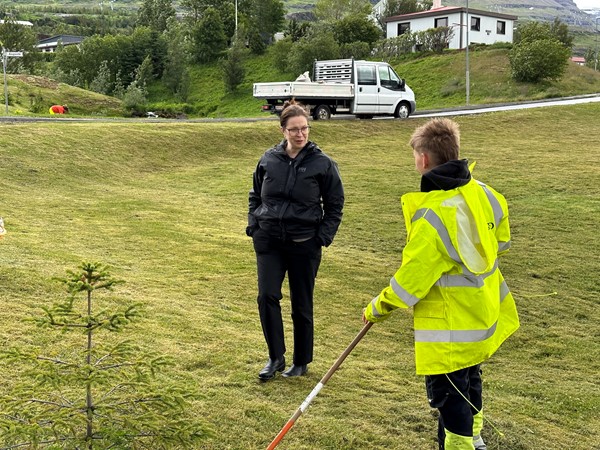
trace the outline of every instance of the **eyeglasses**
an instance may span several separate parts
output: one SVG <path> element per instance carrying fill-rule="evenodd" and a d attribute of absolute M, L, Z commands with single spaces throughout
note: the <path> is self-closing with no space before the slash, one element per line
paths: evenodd
<path fill-rule="evenodd" d="M 303 126 L 305 127 L 297 128 L 286 128 L 287 131 L 292 134 L 307 134 L 309 130 L 312 127 L 308 126 Z"/>

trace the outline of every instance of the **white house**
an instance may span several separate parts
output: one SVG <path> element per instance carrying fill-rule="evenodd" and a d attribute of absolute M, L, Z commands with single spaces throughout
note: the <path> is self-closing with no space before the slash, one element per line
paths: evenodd
<path fill-rule="evenodd" d="M 6 20 L 0 20 L 0 25 L 7 23 L 12 23 L 23 26 L 29 27 L 33 27 L 33 23 L 29 21 L 13 20 L 4 21 Z"/>
<path fill-rule="evenodd" d="M 513 42 L 514 25 L 518 18 L 517 16 L 468 8 L 468 17 L 466 7 L 442 6 L 438 0 L 431 10 L 389 17 L 384 19 L 386 26 L 386 38 L 396 37 L 409 31 L 416 32 L 439 27 L 454 27 L 454 35 L 449 44 L 449 49 L 461 49 L 466 47 L 467 41 L 466 27 L 469 26 L 469 44 L 479 43 L 484 44 L 493 44 L 497 42 Z"/>
<path fill-rule="evenodd" d="M 374 6 L 373 4 L 372 12 L 372 16 L 376 18 L 382 16 L 385 10 L 386 4 L 386 0 L 379 0 Z"/>
<path fill-rule="evenodd" d="M 40 40 L 36 46 L 39 51 L 46 52 L 55 52 L 60 43 L 62 46 L 74 45 L 78 45 L 84 40 L 84 36 L 62 35 L 57 35 L 44 39 Z"/>

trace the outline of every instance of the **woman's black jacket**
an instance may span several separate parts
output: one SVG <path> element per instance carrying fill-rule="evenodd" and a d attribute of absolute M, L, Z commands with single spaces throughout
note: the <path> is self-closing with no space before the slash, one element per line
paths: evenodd
<path fill-rule="evenodd" d="M 337 165 L 331 158 L 321 151 L 317 145 L 309 141 L 293 160 L 285 151 L 287 143 L 285 140 L 278 145 L 266 151 L 259 161 L 253 176 L 253 188 L 249 193 L 249 208 L 247 234 L 251 235 L 259 227 L 270 235 L 285 240 L 299 240 L 314 237 L 324 246 L 330 245 L 336 233 L 341 221 L 344 202 L 344 191 Z"/>

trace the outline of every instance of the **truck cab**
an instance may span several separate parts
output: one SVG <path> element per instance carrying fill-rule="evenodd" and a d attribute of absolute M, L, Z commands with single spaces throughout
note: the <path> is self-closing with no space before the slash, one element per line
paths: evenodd
<path fill-rule="evenodd" d="M 268 103 L 262 109 L 274 113 L 280 113 L 284 102 L 292 98 L 308 107 L 314 120 L 325 120 L 330 118 L 332 114 L 353 114 L 360 118 L 371 118 L 377 115 L 393 115 L 399 118 L 406 118 L 416 110 L 415 94 L 406 83 L 388 63 L 348 59 L 315 61 L 313 68 L 313 80 L 276 83 L 254 83 L 254 97 L 266 99 Z"/>
<path fill-rule="evenodd" d="M 416 108 L 414 93 L 387 63 L 359 61 L 355 63 L 356 75 L 356 94 L 352 106 L 351 113 L 358 115 L 395 115 L 401 118 L 407 118 Z"/>

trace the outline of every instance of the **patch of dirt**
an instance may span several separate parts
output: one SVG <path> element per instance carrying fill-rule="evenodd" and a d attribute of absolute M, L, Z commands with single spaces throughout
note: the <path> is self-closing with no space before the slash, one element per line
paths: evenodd
<path fill-rule="evenodd" d="M 32 86 L 50 89 L 57 89 L 60 83 L 54 80 L 49 79 L 45 77 L 23 74 L 15 74 L 10 76 L 11 78 L 19 80 Z"/>

